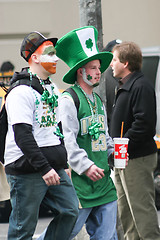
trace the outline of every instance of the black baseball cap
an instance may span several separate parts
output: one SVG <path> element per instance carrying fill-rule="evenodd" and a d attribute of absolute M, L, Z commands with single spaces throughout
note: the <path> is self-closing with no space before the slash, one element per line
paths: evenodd
<path fill-rule="evenodd" d="M 121 42 L 123 41 L 119 39 L 115 39 L 115 40 L 110 41 L 103 50 L 104 51 L 112 52 L 113 47 L 117 44 L 123 43 Z"/>
<path fill-rule="evenodd" d="M 29 33 L 24 39 L 21 46 L 20 52 L 22 57 L 28 62 L 28 61 L 31 56 L 36 50 L 40 45 L 46 41 L 51 41 L 55 47 L 56 41 L 57 43 L 58 38 L 46 38 L 40 33 L 36 31 L 33 32 Z"/>

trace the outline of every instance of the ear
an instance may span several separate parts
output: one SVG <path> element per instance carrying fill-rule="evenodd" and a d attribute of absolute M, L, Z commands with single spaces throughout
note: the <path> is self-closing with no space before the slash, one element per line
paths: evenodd
<path fill-rule="evenodd" d="M 82 68 L 80 68 L 77 70 L 77 74 L 82 76 Z"/>
<path fill-rule="evenodd" d="M 124 63 L 124 68 L 127 68 L 128 66 L 128 62 Z"/>
<path fill-rule="evenodd" d="M 39 58 L 37 54 L 33 53 L 31 56 L 32 61 L 36 63 L 39 63 Z"/>

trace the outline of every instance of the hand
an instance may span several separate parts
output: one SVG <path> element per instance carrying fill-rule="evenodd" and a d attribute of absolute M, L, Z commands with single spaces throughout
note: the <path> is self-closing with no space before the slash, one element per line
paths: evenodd
<path fill-rule="evenodd" d="M 125 167 L 128 165 L 129 158 L 129 154 L 127 152 L 127 157 Z M 112 153 L 113 157 L 114 159 L 114 153 Z M 120 169 L 123 170 L 124 170 L 124 168 Z"/>
<path fill-rule="evenodd" d="M 127 157 L 125 167 L 127 167 L 129 159 L 129 154 L 127 152 Z M 125 168 L 120 169 L 123 171 Z"/>
<path fill-rule="evenodd" d="M 60 183 L 60 178 L 56 171 L 53 169 L 50 170 L 50 171 L 43 176 L 42 177 L 45 182 L 48 186 L 53 185 L 59 185 Z"/>
<path fill-rule="evenodd" d="M 128 165 L 129 158 L 129 154 L 127 153 L 126 166 Z"/>
<path fill-rule="evenodd" d="M 96 181 L 102 178 L 103 176 L 104 178 L 104 169 L 102 169 L 98 167 L 94 164 L 93 165 L 92 164 L 86 172 L 85 171 L 86 176 L 88 176 L 91 180 L 95 182 Z"/>
<path fill-rule="evenodd" d="M 69 169 L 65 169 L 66 174 L 71 178 L 71 170 Z"/>

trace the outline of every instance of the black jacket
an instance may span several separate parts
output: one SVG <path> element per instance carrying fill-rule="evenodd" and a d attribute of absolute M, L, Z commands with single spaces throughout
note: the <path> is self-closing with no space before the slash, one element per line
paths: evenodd
<path fill-rule="evenodd" d="M 112 111 L 115 95 L 115 91 L 119 84 L 118 83 L 118 79 L 117 79 L 113 77 L 113 72 L 111 67 L 107 68 L 107 69 L 104 74 L 105 79 L 106 95 L 106 107 L 107 115 L 108 127 L 110 131 L 110 123 L 111 119 Z"/>
<path fill-rule="evenodd" d="M 153 138 L 155 134 L 156 120 L 156 100 L 154 88 L 141 72 L 134 72 L 131 76 L 129 80 L 119 89 L 116 96 L 115 103 L 112 116 L 111 127 L 111 137 L 120 137 L 121 131 L 121 125 L 124 121 L 123 137 L 129 138 L 129 142 L 128 151 L 130 159 L 145 156 L 156 152 L 157 150 L 156 144 Z"/>

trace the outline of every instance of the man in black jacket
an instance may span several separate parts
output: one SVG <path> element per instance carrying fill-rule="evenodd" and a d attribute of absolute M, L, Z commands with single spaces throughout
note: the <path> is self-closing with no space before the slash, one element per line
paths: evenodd
<path fill-rule="evenodd" d="M 59 92 L 56 86 L 50 78 L 50 75 L 56 73 L 56 65 L 58 60 L 54 46 L 58 40 L 55 38 L 48 39 L 38 32 L 32 32 L 24 38 L 21 47 L 21 55 L 29 64 L 29 68 L 25 68 L 20 72 L 15 72 L 11 84 L 18 84 L 8 94 L 6 100 L 6 108 L 8 119 L 8 130 L 6 138 L 5 153 L 4 157 L 5 161 L 5 169 L 10 187 L 12 210 L 9 222 L 8 240 L 23 240 L 21 239 L 31 240 L 35 230 L 38 219 L 39 209 L 42 200 L 54 214 L 54 218 L 50 223 L 45 233 L 44 240 L 49 240 L 53 239 L 60 240 L 68 240 L 71 232 L 76 221 L 78 213 L 78 200 L 73 186 L 69 177 L 64 169 L 67 168 L 67 154 L 65 148 L 60 139 L 63 136 L 60 131 L 58 124 L 58 98 Z"/>
<path fill-rule="evenodd" d="M 118 202 L 119 212 L 123 227 L 124 233 L 125 240 L 141 240 L 139 239 L 147 240 L 152 239 L 156 240 L 160 239 L 160 233 L 154 199 L 154 194 L 155 192 L 153 178 L 153 173 L 157 163 L 157 149 L 156 144 L 153 138 L 155 134 L 156 118 L 156 101 L 154 89 L 149 82 L 144 76 L 141 71 L 142 61 L 142 54 L 140 49 L 134 42 L 124 42 L 113 47 L 113 59 L 111 65 L 113 72 L 113 76 L 121 79 L 119 89 L 117 93 L 111 123 L 111 137 L 120 137 L 122 121 L 124 122 L 123 137 L 129 138 L 129 147 L 128 145 L 129 160 L 128 165 L 125 170 L 115 169 L 115 182 L 118 193 Z"/>

